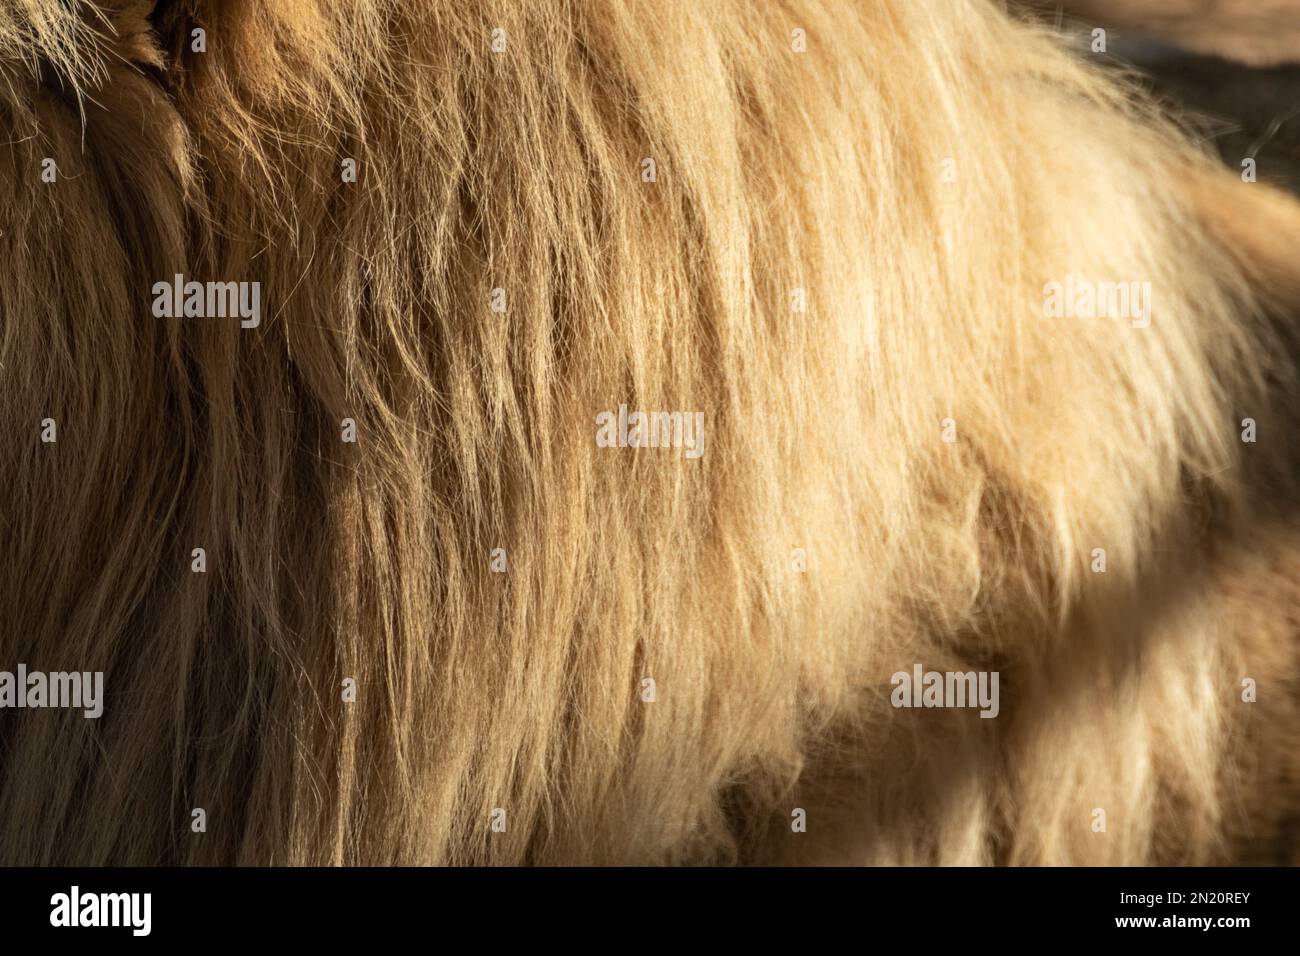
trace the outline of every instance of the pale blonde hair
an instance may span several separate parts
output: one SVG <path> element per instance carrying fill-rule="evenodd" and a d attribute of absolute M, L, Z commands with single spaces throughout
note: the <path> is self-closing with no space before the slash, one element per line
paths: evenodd
<path fill-rule="evenodd" d="M 1293 528 L 1294 341 L 1280 322 L 1300 299 L 1290 263 L 1300 218 L 1290 201 L 1218 170 L 1150 108 L 1043 32 L 977 0 L 509 2 L 331 0 L 0 4 L 1 157 L 0 412 L 0 663 L 106 672 L 102 719 L 54 711 L 0 713 L 0 863 L 1199 863 L 1269 859 L 1297 802 L 1296 557 Z M 149 315 L 149 287 L 173 276 L 262 282 L 262 325 Z M 704 411 L 707 453 L 596 448 L 594 415 L 618 407 Z M 892 708 L 889 677 L 918 663 L 937 670 L 998 670 L 1002 713 Z M 1043 316 L 1044 285 L 1068 276 L 1151 283 L 1151 323 Z M 59 423 L 56 444 L 37 440 L 43 418 Z"/>

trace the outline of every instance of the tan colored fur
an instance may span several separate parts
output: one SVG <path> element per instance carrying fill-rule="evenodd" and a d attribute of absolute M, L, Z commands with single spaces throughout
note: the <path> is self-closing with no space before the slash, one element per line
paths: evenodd
<path fill-rule="evenodd" d="M 108 702 L 101 721 L 56 711 L 0 712 L 0 863 L 1249 863 L 1282 854 L 1297 805 L 1296 504 L 1292 463 L 1296 210 L 1286 198 L 1217 171 L 1148 109 L 1036 29 L 976 0 L 817 2 L 326 0 L 74 4 L 0 1 L 0 373 L 0 665 L 105 670 Z M 706 412 L 707 453 L 596 448 L 594 415 L 622 404 Z M 149 286 L 174 274 L 263 283 L 262 325 L 151 316 Z M 891 708 L 889 675 L 912 667 L 1000 670 L 1002 714 Z M 1152 323 L 1043 317 L 1044 284 L 1074 274 L 1152 282 Z M 1265 237 L 1232 211 L 1241 201 L 1276 219 Z M 41 157 L 57 157 L 59 182 L 39 181 Z M 44 417 L 59 421 L 57 445 L 37 440 Z M 1257 444 L 1238 440 L 1245 416 L 1260 424 Z M 358 160 L 359 182 L 340 182 L 342 158 Z M 207 549 L 208 572 L 190 573 L 193 547 Z M 808 833 L 790 832 L 793 808 L 808 810 Z M 507 290 L 507 314 L 488 309 L 492 288 Z M 189 831 L 193 807 L 207 809 L 207 833 Z M 1239 700 L 1245 676 L 1258 680 L 1258 703 Z M 193 27 L 207 30 L 208 53 L 190 52 Z M 507 549 L 508 573 L 489 572 L 495 547 Z M 1091 549 L 1106 548 L 1108 572 L 1090 571 Z M 340 441 L 342 419 L 358 422 L 358 444 Z"/>

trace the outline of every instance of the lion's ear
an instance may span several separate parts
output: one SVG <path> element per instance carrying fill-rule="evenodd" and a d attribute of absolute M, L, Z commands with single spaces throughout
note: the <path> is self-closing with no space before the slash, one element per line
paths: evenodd
<path fill-rule="evenodd" d="M 1190 195 L 1197 217 L 1211 236 L 1218 239 L 1222 248 L 1248 279 L 1253 295 L 1272 311 L 1279 310 L 1293 316 L 1300 312 L 1300 202 L 1288 194 L 1267 184 L 1239 182 L 1232 176 L 1198 172 L 1192 174 Z"/>
<path fill-rule="evenodd" d="M 1271 411 L 1237 404 L 1236 419 L 1254 418 L 1261 434 L 1267 429 L 1268 442 L 1259 441 L 1252 456 L 1257 479 L 1271 482 L 1284 480 L 1300 468 L 1300 429 L 1290 412 L 1300 400 L 1300 201 L 1285 191 L 1263 183 L 1248 183 L 1222 171 L 1198 169 L 1188 175 L 1188 196 L 1196 224 L 1222 251 L 1225 263 L 1243 280 L 1251 308 L 1235 321 L 1248 321 L 1251 314 L 1264 323 L 1257 338 L 1270 353 L 1260 357 L 1270 397 Z"/>

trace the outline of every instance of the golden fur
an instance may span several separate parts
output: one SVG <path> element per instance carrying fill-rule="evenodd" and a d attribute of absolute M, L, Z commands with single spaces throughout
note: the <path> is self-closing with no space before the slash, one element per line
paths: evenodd
<path fill-rule="evenodd" d="M 982 0 L 554 0 L 466 3 L 455 0 L 0 1 L 0 374 L 0 665 L 105 671 L 104 718 L 63 711 L 0 711 L 0 863 L 481 864 L 779 862 L 1007 864 L 1259 862 L 1294 857 L 1300 552 L 1294 503 L 1295 314 L 1300 213 L 1288 199 L 1217 169 L 1153 111 L 1046 34 Z M 1002 713 L 891 708 L 890 675 L 917 662 L 938 670 L 998 669 Z M 262 324 L 150 315 L 151 284 L 175 275 L 262 282 Z M 705 411 L 706 454 L 596 447 L 594 415 L 618 407 Z M 1044 284 L 1072 274 L 1153 284 L 1152 323 L 1043 317 Z M 57 159 L 58 182 L 40 181 L 41 158 Z M 43 418 L 58 422 L 57 444 L 38 440 Z M 1241 702 L 1241 678 L 1257 680 L 1258 702 Z M 508 572 L 491 573 L 491 549 L 506 549 Z M 194 547 L 207 549 L 207 573 L 190 572 Z M 1244 417 L 1258 422 L 1258 443 L 1240 441 Z M 341 181 L 342 159 L 357 159 L 358 182 Z"/>

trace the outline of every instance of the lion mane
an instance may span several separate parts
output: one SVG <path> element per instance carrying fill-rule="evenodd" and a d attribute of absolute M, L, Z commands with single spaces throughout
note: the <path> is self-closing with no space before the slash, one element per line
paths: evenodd
<path fill-rule="evenodd" d="M 1300 789 L 1300 532 L 1295 507 L 1300 208 L 1281 192 L 1222 169 L 1171 119 L 1054 34 L 984 0 L 716 0 L 228 0 L 0 0 L 0 666 L 104 673 L 104 711 L 0 710 L 0 862 L 30 864 L 1186 864 L 1295 862 Z M 914 668 L 1000 674 L 1000 712 L 894 707 L 890 676 Z M 1044 314 L 1045 287 L 1072 278 L 1145 284 L 1150 322 Z M 259 321 L 151 312 L 152 288 L 177 278 L 260 289 Z M 703 453 L 597 441 L 598 417 L 625 408 L 703 421 Z"/>

